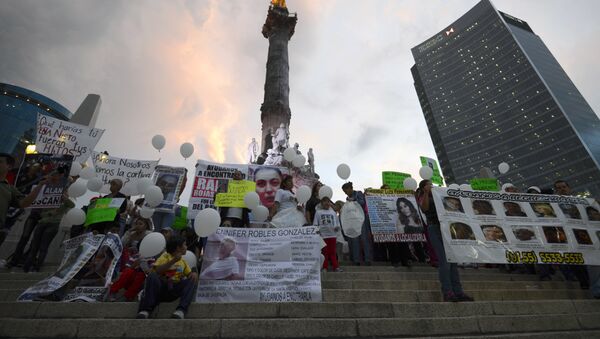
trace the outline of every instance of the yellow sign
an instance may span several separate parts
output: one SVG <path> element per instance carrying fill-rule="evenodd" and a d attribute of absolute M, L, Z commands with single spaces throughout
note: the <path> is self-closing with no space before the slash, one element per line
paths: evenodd
<path fill-rule="evenodd" d="M 244 208 L 248 207 L 244 204 L 244 196 L 249 192 L 254 192 L 256 188 L 256 184 L 252 181 L 242 180 L 231 180 L 228 184 L 228 188 L 227 193 L 218 193 L 215 200 L 215 206 L 220 207 L 233 207 Z"/>

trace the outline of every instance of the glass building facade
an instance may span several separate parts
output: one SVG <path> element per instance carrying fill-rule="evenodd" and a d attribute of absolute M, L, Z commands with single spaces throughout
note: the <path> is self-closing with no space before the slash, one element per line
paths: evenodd
<path fill-rule="evenodd" d="M 68 120 L 72 117 L 73 113 L 58 103 L 44 96 L 21 87 L 0 83 L 0 152 L 12 154 L 18 160 L 22 159 L 25 149 L 28 144 L 35 144 L 36 136 L 37 114 L 39 113 L 63 120 Z"/>
<path fill-rule="evenodd" d="M 482 167 L 489 167 L 503 183 L 511 182 L 523 190 L 532 185 L 548 187 L 557 179 L 567 180 L 575 191 L 587 191 L 600 198 L 600 120 L 540 38 L 526 22 L 496 10 L 489 0 L 482 0 L 466 14 L 431 38 L 412 49 L 415 64 L 411 69 L 419 99 L 442 170 L 447 182 L 460 184 L 478 176 Z M 498 174 L 497 165 L 506 161 L 511 168 L 507 174 Z"/>

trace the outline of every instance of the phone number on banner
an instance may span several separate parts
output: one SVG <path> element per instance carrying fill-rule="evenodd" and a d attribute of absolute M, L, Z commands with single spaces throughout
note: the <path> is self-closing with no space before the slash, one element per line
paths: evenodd
<path fill-rule="evenodd" d="M 505 254 L 508 263 L 513 264 L 533 264 L 537 263 L 552 264 L 584 264 L 585 262 L 584 257 L 582 253 L 570 252 L 563 253 L 557 252 L 539 252 L 539 261 L 538 258 L 538 254 L 534 251 L 514 251 L 506 250 Z"/>

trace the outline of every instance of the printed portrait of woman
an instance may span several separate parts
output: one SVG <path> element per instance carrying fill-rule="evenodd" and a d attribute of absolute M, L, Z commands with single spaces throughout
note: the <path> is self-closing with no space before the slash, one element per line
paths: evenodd
<path fill-rule="evenodd" d="M 254 180 L 256 184 L 256 191 L 259 196 L 261 204 L 270 209 L 274 205 L 275 201 L 275 195 L 277 191 L 280 187 L 283 177 L 281 172 L 278 168 L 262 166 L 258 167 L 254 173 Z"/>
<path fill-rule="evenodd" d="M 507 242 L 507 240 L 503 230 L 500 226 L 494 225 L 482 225 L 481 228 L 484 235 L 486 241 L 505 242 Z"/>
<path fill-rule="evenodd" d="M 561 244 L 563 243 L 567 243 L 567 237 L 563 227 L 545 226 L 542 227 L 547 243 L 557 243 Z"/>
<path fill-rule="evenodd" d="M 443 200 L 443 204 L 446 211 L 453 212 L 459 212 L 464 213 L 464 210 L 461 202 L 459 198 L 451 197 L 445 197 Z"/>
<path fill-rule="evenodd" d="M 469 225 L 460 222 L 450 223 L 450 229 L 451 237 L 452 239 L 463 240 L 476 240 L 475 236 L 472 229 Z"/>
<path fill-rule="evenodd" d="M 559 204 L 558 206 L 562 211 L 566 218 L 575 219 L 582 219 L 581 215 L 576 205 L 572 204 Z"/>
<path fill-rule="evenodd" d="M 537 217 L 549 217 L 556 218 L 556 215 L 553 209 L 549 203 L 531 203 L 531 206 L 533 210 Z"/>
<path fill-rule="evenodd" d="M 403 197 L 397 198 L 396 204 L 398 215 L 399 217 L 396 224 L 397 232 L 400 233 L 423 233 L 424 229 L 417 210 L 411 201 Z"/>
<path fill-rule="evenodd" d="M 479 215 L 496 215 L 496 214 L 490 202 L 485 200 L 473 200 L 472 203 L 474 214 Z"/>
<path fill-rule="evenodd" d="M 524 212 L 519 204 L 515 202 L 505 202 L 503 203 L 505 210 L 505 214 L 506 216 L 517 217 L 525 217 L 527 216 L 525 212 Z"/>
<path fill-rule="evenodd" d="M 590 221 L 600 221 L 600 211 L 599 211 L 595 208 L 591 206 L 587 206 L 589 207 L 586 207 L 586 213 Z"/>
<path fill-rule="evenodd" d="M 587 230 L 583 229 L 573 229 L 573 232 L 576 240 L 578 244 L 585 245 L 593 245 L 592 239 L 591 238 Z"/>

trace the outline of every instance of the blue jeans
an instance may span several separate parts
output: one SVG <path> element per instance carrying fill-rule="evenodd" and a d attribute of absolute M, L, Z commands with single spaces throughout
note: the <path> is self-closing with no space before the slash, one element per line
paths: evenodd
<path fill-rule="evenodd" d="M 151 313 L 156 306 L 160 304 L 161 301 L 171 302 L 179 298 L 179 304 L 177 308 L 185 312 L 187 312 L 189 306 L 193 299 L 196 292 L 196 285 L 191 279 L 184 279 L 179 282 L 170 285 L 154 272 L 148 275 L 146 279 L 144 291 L 139 306 L 139 311 L 147 311 Z"/>
<path fill-rule="evenodd" d="M 175 220 L 175 213 L 173 212 L 167 212 L 155 211 L 153 215 L 152 214 L 152 219 L 154 226 L 154 231 L 159 232 L 161 229 L 172 226 Z"/>
<path fill-rule="evenodd" d="M 439 224 L 428 224 L 428 230 L 431 244 L 438 258 L 438 269 L 439 279 L 441 286 L 442 293 L 447 294 L 451 293 L 458 294 L 464 294 L 460 281 L 457 265 L 456 263 L 448 263 L 445 252 L 440 226 Z"/>
<path fill-rule="evenodd" d="M 371 247 L 369 230 L 367 222 L 364 222 L 362 226 L 361 233 L 360 237 L 352 238 L 348 238 L 349 244 L 352 254 L 352 261 L 355 263 L 360 263 L 361 256 L 360 248 L 361 250 L 361 243 L 362 243 L 364 254 L 364 261 L 369 263 L 372 259 L 371 252 Z"/>

